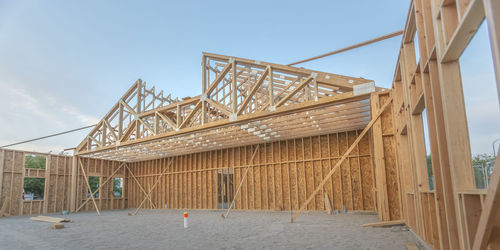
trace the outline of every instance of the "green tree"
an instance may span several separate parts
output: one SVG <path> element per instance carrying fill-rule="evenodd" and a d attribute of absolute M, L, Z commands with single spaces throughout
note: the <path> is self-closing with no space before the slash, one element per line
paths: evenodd
<path fill-rule="evenodd" d="M 121 198 L 122 196 L 122 189 L 123 191 L 122 185 L 123 179 L 121 178 L 114 178 L 113 183 L 114 181 L 113 190 L 113 194 L 117 195 L 116 196 L 117 198 Z M 118 195 L 115 194 L 117 194 L 118 192 Z"/>
<path fill-rule="evenodd" d="M 427 155 L 426 159 L 427 165 L 428 176 L 429 182 L 429 188 L 430 190 L 434 190 L 434 179 L 432 165 L 432 160 L 431 155 Z"/>
<path fill-rule="evenodd" d="M 25 168 L 38 169 L 45 169 L 46 167 L 46 159 L 44 156 L 32 155 L 26 155 L 25 160 Z"/>
<path fill-rule="evenodd" d="M 487 182 L 489 182 L 489 179 L 492 173 L 495 161 L 495 157 L 493 155 L 489 154 L 479 154 L 475 156 L 474 156 L 472 160 L 473 160 L 473 165 L 474 175 L 476 186 L 476 188 L 483 189 L 487 187 Z"/>
<path fill-rule="evenodd" d="M 25 178 L 24 181 L 24 192 L 27 193 L 32 193 L 35 195 L 34 199 L 43 199 L 44 190 L 45 178 Z"/>
<path fill-rule="evenodd" d="M 99 187 L 100 181 L 100 177 L 96 176 L 89 176 L 89 185 L 93 194 Z M 97 192 L 94 196 L 94 198 L 99 198 L 99 192 Z M 89 197 L 90 197 L 90 192 L 89 195 L 88 193 Z"/>

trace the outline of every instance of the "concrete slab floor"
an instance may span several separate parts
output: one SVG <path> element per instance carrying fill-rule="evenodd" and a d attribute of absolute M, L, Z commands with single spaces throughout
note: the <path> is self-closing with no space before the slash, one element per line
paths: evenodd
<path fill-rule="evenodd" d="M 185 210 L 189 213 L 189 228 L 183 228 L 183 210 L 141 210 L 137 216 L 127 216 L 135 210 L 125 210 L 103 211 L 100 217 L 94 212 L 84 212 L 65 216 L 54 214 L 48 216 L 69 218 L 74 222 L 65 223 L 65 228 L 57 230 L 51 229 L 51 223 L 32 221 L 26 216 L 0 219 L 0 249 L 406 249 L 406 243 L 415 242 L 421 249 L 425 249 L 411 231 L 397 231 L 386 228 L 377 228 L 361 227 L 365 223 L 378 222 L 376 214 L 358 213 L 328 215 L 324 212 L 303 212 L 294 223 L 290 223 L 291 212 L 257 211 L 232 211 L 226 220 L 221 217 L 222 211 Z"/>

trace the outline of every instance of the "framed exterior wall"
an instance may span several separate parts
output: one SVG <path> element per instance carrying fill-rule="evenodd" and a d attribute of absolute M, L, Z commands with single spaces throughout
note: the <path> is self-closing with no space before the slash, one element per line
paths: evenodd
<path fill-rule="evenodd" d="M 0 149 L 0 208 L 4 203 L 8 202 L 6 212 L 12 216 L 53 213 L 70 209 L 70 193 L 71 179 L 72 157 L 65 156 Z M 42 200 L 23 200 L 24 177 L 29 178 L 44 178 L 44 194 Z M 25 157 L 32 154 L 45 157 L 46 161 L 45 165 L 45 169 L 35 169 L 25 168 Z"/>
<path fill-rule="evenodd" d="M 235 199 L 235 209 L 256 210 L 297 210 L 312 192 L 356 138 L 360 131 L 350 131 L 339 133 L 307 137 L 262 144 L 260 145 L 247 177 L 244 182 L 240 194 Z M 155 207 L 202 209 L 215 209 L 219 207 L 218 194 L 228 194 L 232 191 L 221 192 L 222 186 L 217 185 L 217 180 L 233 177 L 233 191 L 238 187 L 257 145 L 250 145 L 240 147 L 230 148 L 133 163 L 130 164 L 131 174 L 135 177 L 127 176 L 128 207 L 138 207 L 145 196 L 141 189 L 142 187 L 148 192 L 160 176 L 159 183 L 152 192 L 152 201 Z M 322 193 L 317 195 L 307 208 L 309 210 L 324 210 L 324 192 L 328 195 L 334 209 L 343 209 L 344 204 L 347 210 L 375 211 L 374 180 L 370 136 L 366 135 L 338 172 L 334 174 Z M 152 208 L 151 202 L 146 202 L 144 207 Z M 130 178 L 137 178 L 140 186 Z M 166 169 L 170 161 L 174 162 Z"/>
<path fill-rule="evenodd" d="M 72 207 L 72 199 L 78 199 L 76 202 L 77 207 L 86 200 L 87 194 L 84 179 L 80 170 L 76 169 L 75 162 L 76 158 L 70 156 L 46 154 L 42 153 L 0 149 L 0 209 L 7 202 L 5 213 L 14 216 L 55 213 L 65 211 L 74 211 L 74 207 Z M 118 166 L 120 162 L 80 158 L 84 165 L 86 172 L 90 172 L 94 176 L 98 176 L 104 179 L 111 175 Z M 102 198 L 96 200 L 99 208 L 103 210 L 110 209 L 122 209 L 126 207 L 126 199 L 125 192 L 123 192 L 122 198 L 115 198 L 111 193 L 113 188 L 112 181 L 104 185 L 100 195 Z M 23 200 L 23 190 L 25 178 L 44 178 L 44 190 L 43 199 L 37 200 Z M 45 169 L 25 168 L 25 160 L 27 155 L 35 155 L 45 157 Z M 126 168 L 122 168 L 114 177 L 122 177 L 125 181 L 126 173 Z M 91 201 L 80 210 L 83 211 L 89 211 L 94 210 Z M 73 178 L 73 173 L 77 173 L 77 178 Z M 75 188 L 73 189 L 73 184 L 74 180 L 79 182 L 74 183 Z"/>
<path fill-rule="evenodd" d="M 413 0 L 410 7 L 393 83 L 395 140 L 399 164 L 402 206 L 402 216 L 408 226 L 424 240 L 436 249 L 485 249 L 489 245 L 493 250 L 498 242 L 499 231 L 492 225 L 499 225 L 500 218 L 486 211 L 498 210 L 498 185 L 491 185 L 488 191 L 476 189 L 474 183 L 472 161 L 459 62 L 460 57 L 480 25 L 486 17 L 490 31 L 491 44 L 497 78 L 497 87 L 500 91 L 498 62 L 500 57 L 498 43 L 500 7 L 498 1 L 480 0 L 465 1 L 461 0 Z M 434 177 L 434 190 L 429 185 L 422 121 L 422 113 L 425 109 L 427 113 L 430 152 Z M 498 169 L 495 168 L 493 176 L 498 176 Z"/>
<path fill-rule="evenodd" d="M 98 209 L 102 210 L 123 209 L 127 207 L 126 183 L 127 168 L 124 166 L 120 168 L 121 162 L 89 158 L 79 157 L 78 164 L 81 164 L 85 172 L 85 175 L 82 172 L 81 166 L 77 168 L 78 181 L 76 185 L 76 208 L 78 208 L 83 204 L 84 204 L 80 211 L 95 211 L 95 206 L 90 199 L 87 203 L 87 198 L 90 198 L 86 182 L 85 176 L 88 178 L 91 176 L 95 177 L 99 177 L 99 185 L 100 189 L 98 193 L 99 195 L 95 199 Z M 113 190 L 114 178 L 123 178 L 123 189 L 121 197 L 115 197 Z M 108 178 L 111 178 L 108 182 Z M 105 181 L 106 183 L 102 185 Z"/>

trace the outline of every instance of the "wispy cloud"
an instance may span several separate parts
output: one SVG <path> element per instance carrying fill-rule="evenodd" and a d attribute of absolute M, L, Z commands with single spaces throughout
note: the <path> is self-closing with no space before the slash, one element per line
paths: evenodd
<path fill-rule="evenodd" d="M 25 87 L 21 84 L 12 84 L 0 80 L 0 104 L 3 108 L 0 111 L 0 116 L 7 122 L 1 125 L 2 130 L 11 132 L 0 134 L 0 145 L 3 145 L 59 132 L 78 127 L 97 123 L 100 119 L 94 116 L 84 113 L 73 105 L 56 96 L 57 91 L 49 93 Z M 58 138 L 50 139 L 29 144 L 24 144 L 15 148 L 45 152 L 51 151 L 58 152 L 65 148 L 74 146 L 86 135 L 78 132 Z"/>
<path fill-rule="evenodd" d="M 82 122 L 84 124 L 89 124 L 89 125 L 98 123 L 100 120 L 99 118 L 90 115 L 84 114 L 79 111 L 74 107 L 69 105 L 63 105 L 62 107 L 62 111 L 76 118 Z"/>

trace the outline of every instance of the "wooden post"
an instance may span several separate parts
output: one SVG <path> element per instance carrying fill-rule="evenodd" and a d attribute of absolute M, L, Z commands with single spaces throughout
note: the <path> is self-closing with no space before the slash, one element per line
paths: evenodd
<path fill-rule="evenodd" d="M 70 199 L 70 212 L 74 212 L 75 210 L 76 205 L 77 183 L 78 180 L 77 175 L 78 174 L 77 171 L 78 157 L 76 154 L 76 152 L 74 152 L 74 156 L 72 157 L 72 161 L 71 180 Z"/>
<path fill-rule="evenodd" d="M 48 203 L 48 198 L 50 183 L 51 162 L 51 155 L 47 155 L 46 159 L 45 178 L 44 201 L 45 200 L 43 203 L 43 212 L 41 213 L 45 214 L 48 213 L 48 207 L 49 201 Z"/>
<path fill-rule="evenodd" d="M 202 94 L 206 94 L 205 93 L 207 89 L 207 69 L 206 65 L 207 61 L 207 58 L 204 54 L 202 57 Z"/>
<path fill-rule="evenodd" d="M 233 114 L 237 113 L 238 108 L 237 97 L 237 75 L 236 77 L 237 70 L 237 66 L 236 61 L 233 61 L 232 64 L 232 112 Z"/>
<path fill-rule="evenodd" d="M 273 107 L 274 105 L 274 91 L 273 74 L 273 70 L 271 66 L 268 67 L 269 73 L 269 80 L 268 84 L 269 102 L 270 107 Z"/>
<path fill-rule="evenodd" d="M 484 0 L 484 7 L 487 21 L 489 30 L 490 44 L 492 51 L 494 66 L 494 71 L 495 71 L 497 87 L 499 102 L 500 104 L 500 13 L 500 2 L 496 0 Z"/>
<path fill-rule="evenodd" d="M 1 200 L 2 196 L 3 186 L 3 181 L 4 167 L 5 153 L 5 149 L 0 149 L 0 201 L 4 202 L 4 203 L 6 202 Z"/>
<path fill-rule="evenodd" d="M 374 149 L 375 175 L 376 180 L 375 184 L 377 192 L 376 191 L 377 201 L 377 210 L 380 220 L 389 222 L 390 218 L 388 196 L 387 191 L 386 172 L 385 165 L 384 148 L 382 131 L 381 122 L 379 118 L 378 120 L 374 122 L 372 129 L 372 133 Z M 374 115 L 380 112 L 379 105 L 380 105 L 379 96 L 377 93 L 371 94 L 371 102 L 372 114 Z"/>

